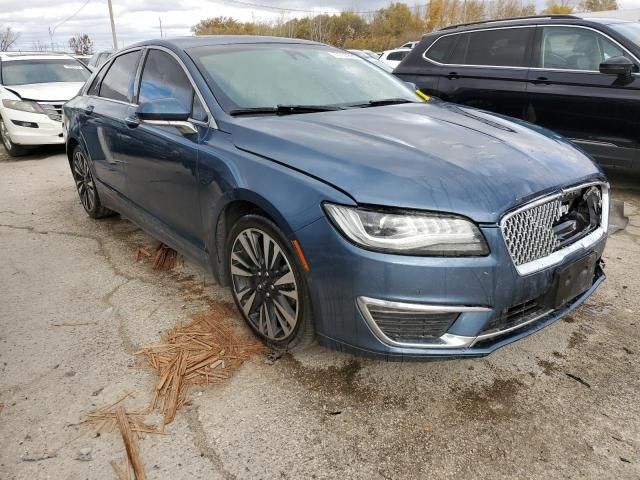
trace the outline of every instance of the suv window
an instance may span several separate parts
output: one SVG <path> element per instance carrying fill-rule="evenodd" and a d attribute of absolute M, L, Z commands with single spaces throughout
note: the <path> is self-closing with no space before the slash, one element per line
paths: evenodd
<path fill-rule="evenodd" d="M 153 49 L 149 51 L 142 74 L 139 95 L 139 103 L 143 103 L 165 98 L 172 98 L 177 100 L 183 105 L 186 110 L 191 111 L 193 102 L 194 92 L 192 85 L 183 69 L 175 59 L 167 53 L 160 50 Z"/>
<path fill-rule="evenodd" d="M 396 61 L 401 61 L 407 56 L 409 52 L 405 51 L 401 51 L 397 52 L 393 52 L 391 53 L 387 56 L 387 60 Z"/>
<path fill-rule="evenodd" d="M 459 35 L 449 35 L 438 38 L 427 51 L 425 55 L 429 59 L 439 63 L 447 63 L 446 61 L 457 40 Z"/>
<path fill-rule="evenodd" d="M 478 31 L 460 34 L 459 39 L 448 63 L 455 64 L 485 66 L 497 66 L 526 67 L 528 63 L 526 58 L 527 46 L 534 28 L 504 28 L 494 30 Z"/>
<path fill-rule="evenodd" d="M 132 103 L 133 82 L 139 57 L 140 57 L 140 51 L 134 51 L 118 56 L 111 64 L 100 85 L 99 96 L 102 97 Z"/>
<path fill-rule="evenodd" d="M 589 29 L 577 27 L 543 27 L 541 52 L 538 66 L 542 68 L 555 69 L 564 69 L 588 71 L 599 71 L 599 67 L 602 62 L 612 57 L 625 56 L 624 50 L 616 44 L 599 33 Z"/>

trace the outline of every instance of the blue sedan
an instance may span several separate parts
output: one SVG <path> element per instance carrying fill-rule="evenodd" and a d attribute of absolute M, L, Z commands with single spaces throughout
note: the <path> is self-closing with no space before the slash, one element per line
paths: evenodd
<path fill-rule="evenodd" d="M 96 71 L 79 94 L 64 106 L 64 123 L 69 162 L 82 205 L 93 219 L 119 212 L 168 245 L 210 270 L 220 284 L 230 287 L 239 310 L 251 329 L 271 347 L 283 350 L 301 348 L 315 340 L 338 349 L 387 358 L 481 356 L 552 323 L 580 305 L 604 279 L 601 258 L 607 236 L 609 189 L 603 173 L 583 151 L 556 134 L 520 121 L 438 101 L 424 102 L 402 81 L 348 52 L 314 42 L 279 38 L 219 36 L 149 41 L 120 50 Z"/>

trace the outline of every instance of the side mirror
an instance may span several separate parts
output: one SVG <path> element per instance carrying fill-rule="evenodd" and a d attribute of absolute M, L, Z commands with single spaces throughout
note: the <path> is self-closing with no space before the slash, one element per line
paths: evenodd
<path fill-rule="evenodd" d="M 622 56 L 612 57 L 601 63 L 599 69 L 600 73 L 610 75 L 615 75 L 624 80 L 628 80 L 631 79 L 635 64 L 629 59 Z"/>
<path fill-rule="evenodd" d="M 171 98 L 164 98 L 141 104 L 136 111 L 137 118 L 144 123 L 159 126 L 173 127 L 179 130 L 183 134 L 195 134 L 198 132 L 195 126 L 188 121 L 191 114 L 177 99 Z"/>

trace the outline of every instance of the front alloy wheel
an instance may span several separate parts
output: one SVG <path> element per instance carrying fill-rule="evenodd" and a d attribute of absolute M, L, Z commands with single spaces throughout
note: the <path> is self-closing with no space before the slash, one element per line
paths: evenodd
<path fill-rule="evenodd" d="M 288 248 L 285 238 L 273 223 L 262 217 L 250 215 L 241 219 L 231 231 L 228 253 L 228 265 L 234 298 L 249 326 L 271 346 L 277 348 L 289 348 L 299 345 L 302 337 L 313 338 L 309 318 L 305 318 L 307 298 L 306 288 L 297 263 Z"/>

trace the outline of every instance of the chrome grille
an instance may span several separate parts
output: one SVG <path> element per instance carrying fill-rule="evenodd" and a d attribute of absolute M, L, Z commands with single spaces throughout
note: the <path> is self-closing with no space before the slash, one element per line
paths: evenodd
<path fill-rule="evenodd" d="M 525 274 L 561 261 L 563 253 L 570 251 L 573 244 L 589 246 L 580 241 L 587 235 L 592 243 L 606 233 L 608 213 L 608 185 L 593 183 L 565 190 L 561 193 L 532 202 L 503 217 L 500 226 L 509 253 L 519 273 Z M 576 225 L 580 222 L 572 221 L 579 217 L 582 225 L 574 227 L 569 226 L 569 234 L 565 231 L 567 223 Z M 585 207 L 589 212 L 585 218 Z"/>
<path fill-rule="evenodd" d="M 43 109 L 49 118 L 54 121 L 61 122 L 62 120 L 62 107 L 64 102 L 37 102 Z"/>
<path fill-rule="evenodd" d="M 559 245 L 559 241 L 553 232 L 553 225 L 560 218 L 562 202 L 557 198 L 544 203 L 523 210 L 508 218 L 503 224 L 503 234 L 511 257 L 516 265 L 521 265 L 548 255 L 555 251 Z"/>

